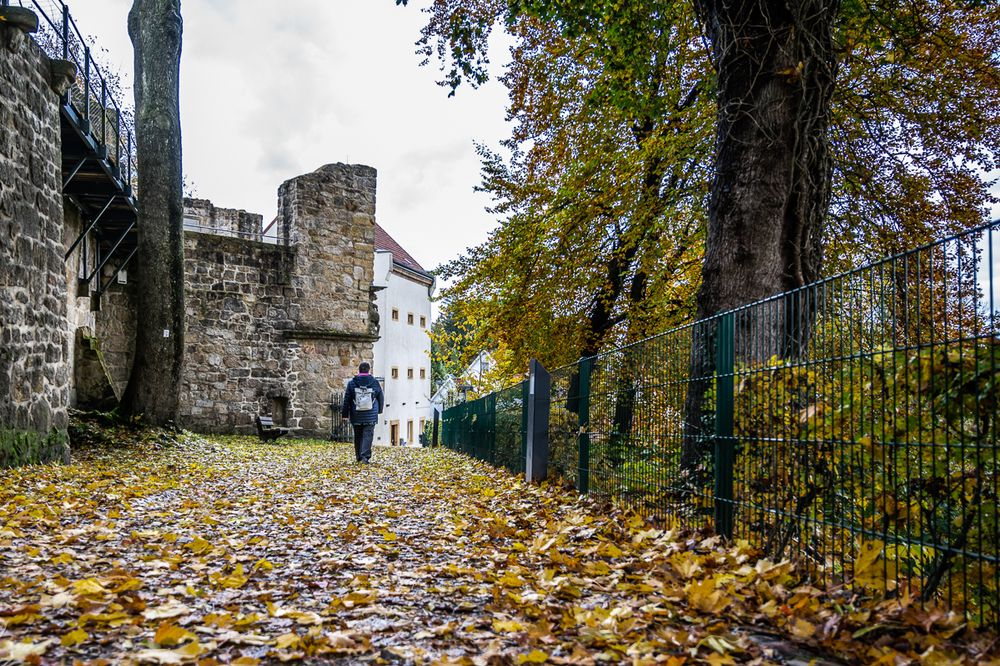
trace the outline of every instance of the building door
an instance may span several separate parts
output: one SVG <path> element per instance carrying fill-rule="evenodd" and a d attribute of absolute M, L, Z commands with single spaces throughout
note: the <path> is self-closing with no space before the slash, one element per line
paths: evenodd
<path fill-rule="evenodd" d="M 393 446 L 398 445 L 399 441 L 399 421 L 393 421 L 390 425 L 390 439 L 389 444 Z"/>
<path fill-rule="evenodd" d="M 414 423 L 412 419 L 407 422 L 407 444 L 413 445 L 414 441 Z"/>

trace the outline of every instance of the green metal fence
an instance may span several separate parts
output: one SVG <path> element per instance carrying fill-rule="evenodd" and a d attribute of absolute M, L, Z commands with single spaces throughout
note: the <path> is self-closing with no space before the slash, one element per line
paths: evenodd
<path fill-rule="evenodd" d="M 571 480 L 581 491 L 610 498 L 670 524 L 713 529 L 724 536 L 748 540 L 772 557 L 793 557 L 811 569 L 816 580 L 945 602 L 977 624 L 1000 624 L 1000 539 L 998 421 L 1000 390 L 1000 270 L 1000 221 L 932 244 L 553 371 L 549 431 L 549 471 Z M 445 412 L 445 436 L 459 450 L 473 439 Z M 499 398 L 488 396 L 453 409 L 470 415 Z M 500 434 L 481 429 L 487 443 Z"/>
<path fill-rule="evenodd" d="M 442 445 L 519 474 L 525 472 L 527 381 L 523 381 L 518 384 L 476 400 L 460 403 L 444 411 L 442 418 Z"/>

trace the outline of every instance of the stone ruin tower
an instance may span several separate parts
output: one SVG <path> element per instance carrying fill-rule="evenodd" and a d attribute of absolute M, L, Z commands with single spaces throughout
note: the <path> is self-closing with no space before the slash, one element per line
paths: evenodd
<path fill-rule="evenodd" d="M 279 239 L 282 233 L 294 251 L 291 255 L 291 287 L 298 305 L 294 325 L 286 333 L 291 352 L 298 359 L 290 378 L 298 383 L 297 402 L 304 415 L 298 424 L 304 433 L 315 432 L 317 436 L 328 437 L 332 429 L 326 415 L 339 420 L 339 413 L 329 414 L 340 406 L 333 405 L 361 361 L 371 361 L 373 346 L 378 337 L 377 324 L 373 315 L 373 294 L 376 191 L 376 170 L 369 166 L 338 164 L 325 165 L 314 172 L 294 178 L 282 184 L 278 194 Z"/>
<path fill-rule="evenodd" d="M 278 191 L 278 243 L 266 242 L 258 234 L 244 234 L 229 222 L 241 219 L 240 212 L 215 208 L 207 201 L 188 200 L 185 215 L 196 222 L 185 233 L 187 326 L 182 413 L 184 426 L 200 432 L 253 432 L 255 414 L 270 414 L 277 423 L 294 429 L 294 435 L 328 439 L 339 420 L 339 398 L 361 361 L 370 361 L 377 336 L 377 318 L 373 312 L 376 169 L 361 165 L 332 164 L 285 182 Z"/>

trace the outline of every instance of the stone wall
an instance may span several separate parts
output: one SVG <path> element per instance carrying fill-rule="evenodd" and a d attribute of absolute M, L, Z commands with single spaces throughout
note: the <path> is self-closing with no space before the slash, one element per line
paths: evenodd
<path fill-rule="evenodd" d="M 60 122 L 57 96 L 51 86 L 51 62 L 20 29 L 5 21 L 0 23 L 0 218 L 0 412 L 0 466 L 68 458 L 67 433 L 70 394 L 69 334 L 64 260 Z"/>
<path fill-rule="evenodd" d="M 185 427 L 204 432 L 252 432 L 257 414 L 269 414 L 300 436 L 328 438 L 336 415 L 331 404 L 362 361 L 371 359 L 374 337 L 370 315 L 374 248 L 375 170 L 365 166 L 336 164 L 285 182 L 279 192 L 279 233 L 290 241 L 276 245 L 188 230 L 185 244 L 187 317 L 185 377 L 182 393 L 182 414 Z M 209 202 L 194 201 L 200 211 L 215 209 Z M 190 218 L 203 214 L 194 209 L 185 211 Z"/>
<path fill-rule="evenodd" d="M 116 284 L 111 285 L 101 298 L 100 310 L 95 317 L 95 334 L 100 343 L 100 347 L 107 372 L 116 395 L 120 399 L 124 392 L 130 373 L 134 354 L 136 319 L 136 299 L 134 283 Z"/>
<path fill-rule="evenodd" d="M 242 210 L 221 208 L 214 206 L 210 200 L 201 199 L 184 198 L 185 226 L 188 230 L 227 236 L 237 236 L 252 240 L 261 240 L 263 216 Z"/>
<path fill-rule="evenodd" d="M 186 304 L 187 316 L 185 372 L 181 400 L 184 427 L 203 432 L 252 432 L 254 415 L 271 412 L 269 395 L 289 393 L 295 377 L 290 377 L 291 353 L 281 331 L 290 327 L 294 310 L 289 297 L 290 288 L 285 277 L 289 251 L 283 247 L 240 239 L 187 231 L 185 238 Z"/>

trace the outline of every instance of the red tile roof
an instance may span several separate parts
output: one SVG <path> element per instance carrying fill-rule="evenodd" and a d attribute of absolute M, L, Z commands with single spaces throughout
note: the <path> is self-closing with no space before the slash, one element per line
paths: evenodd
<path fill-rule="evenodd" d="M 412 270 L 427 274 L 429 273 L 379 225 L 376 223 L 375 244 L 375 249 L 378 250 L 391 252 L 394 262 Z"/>

